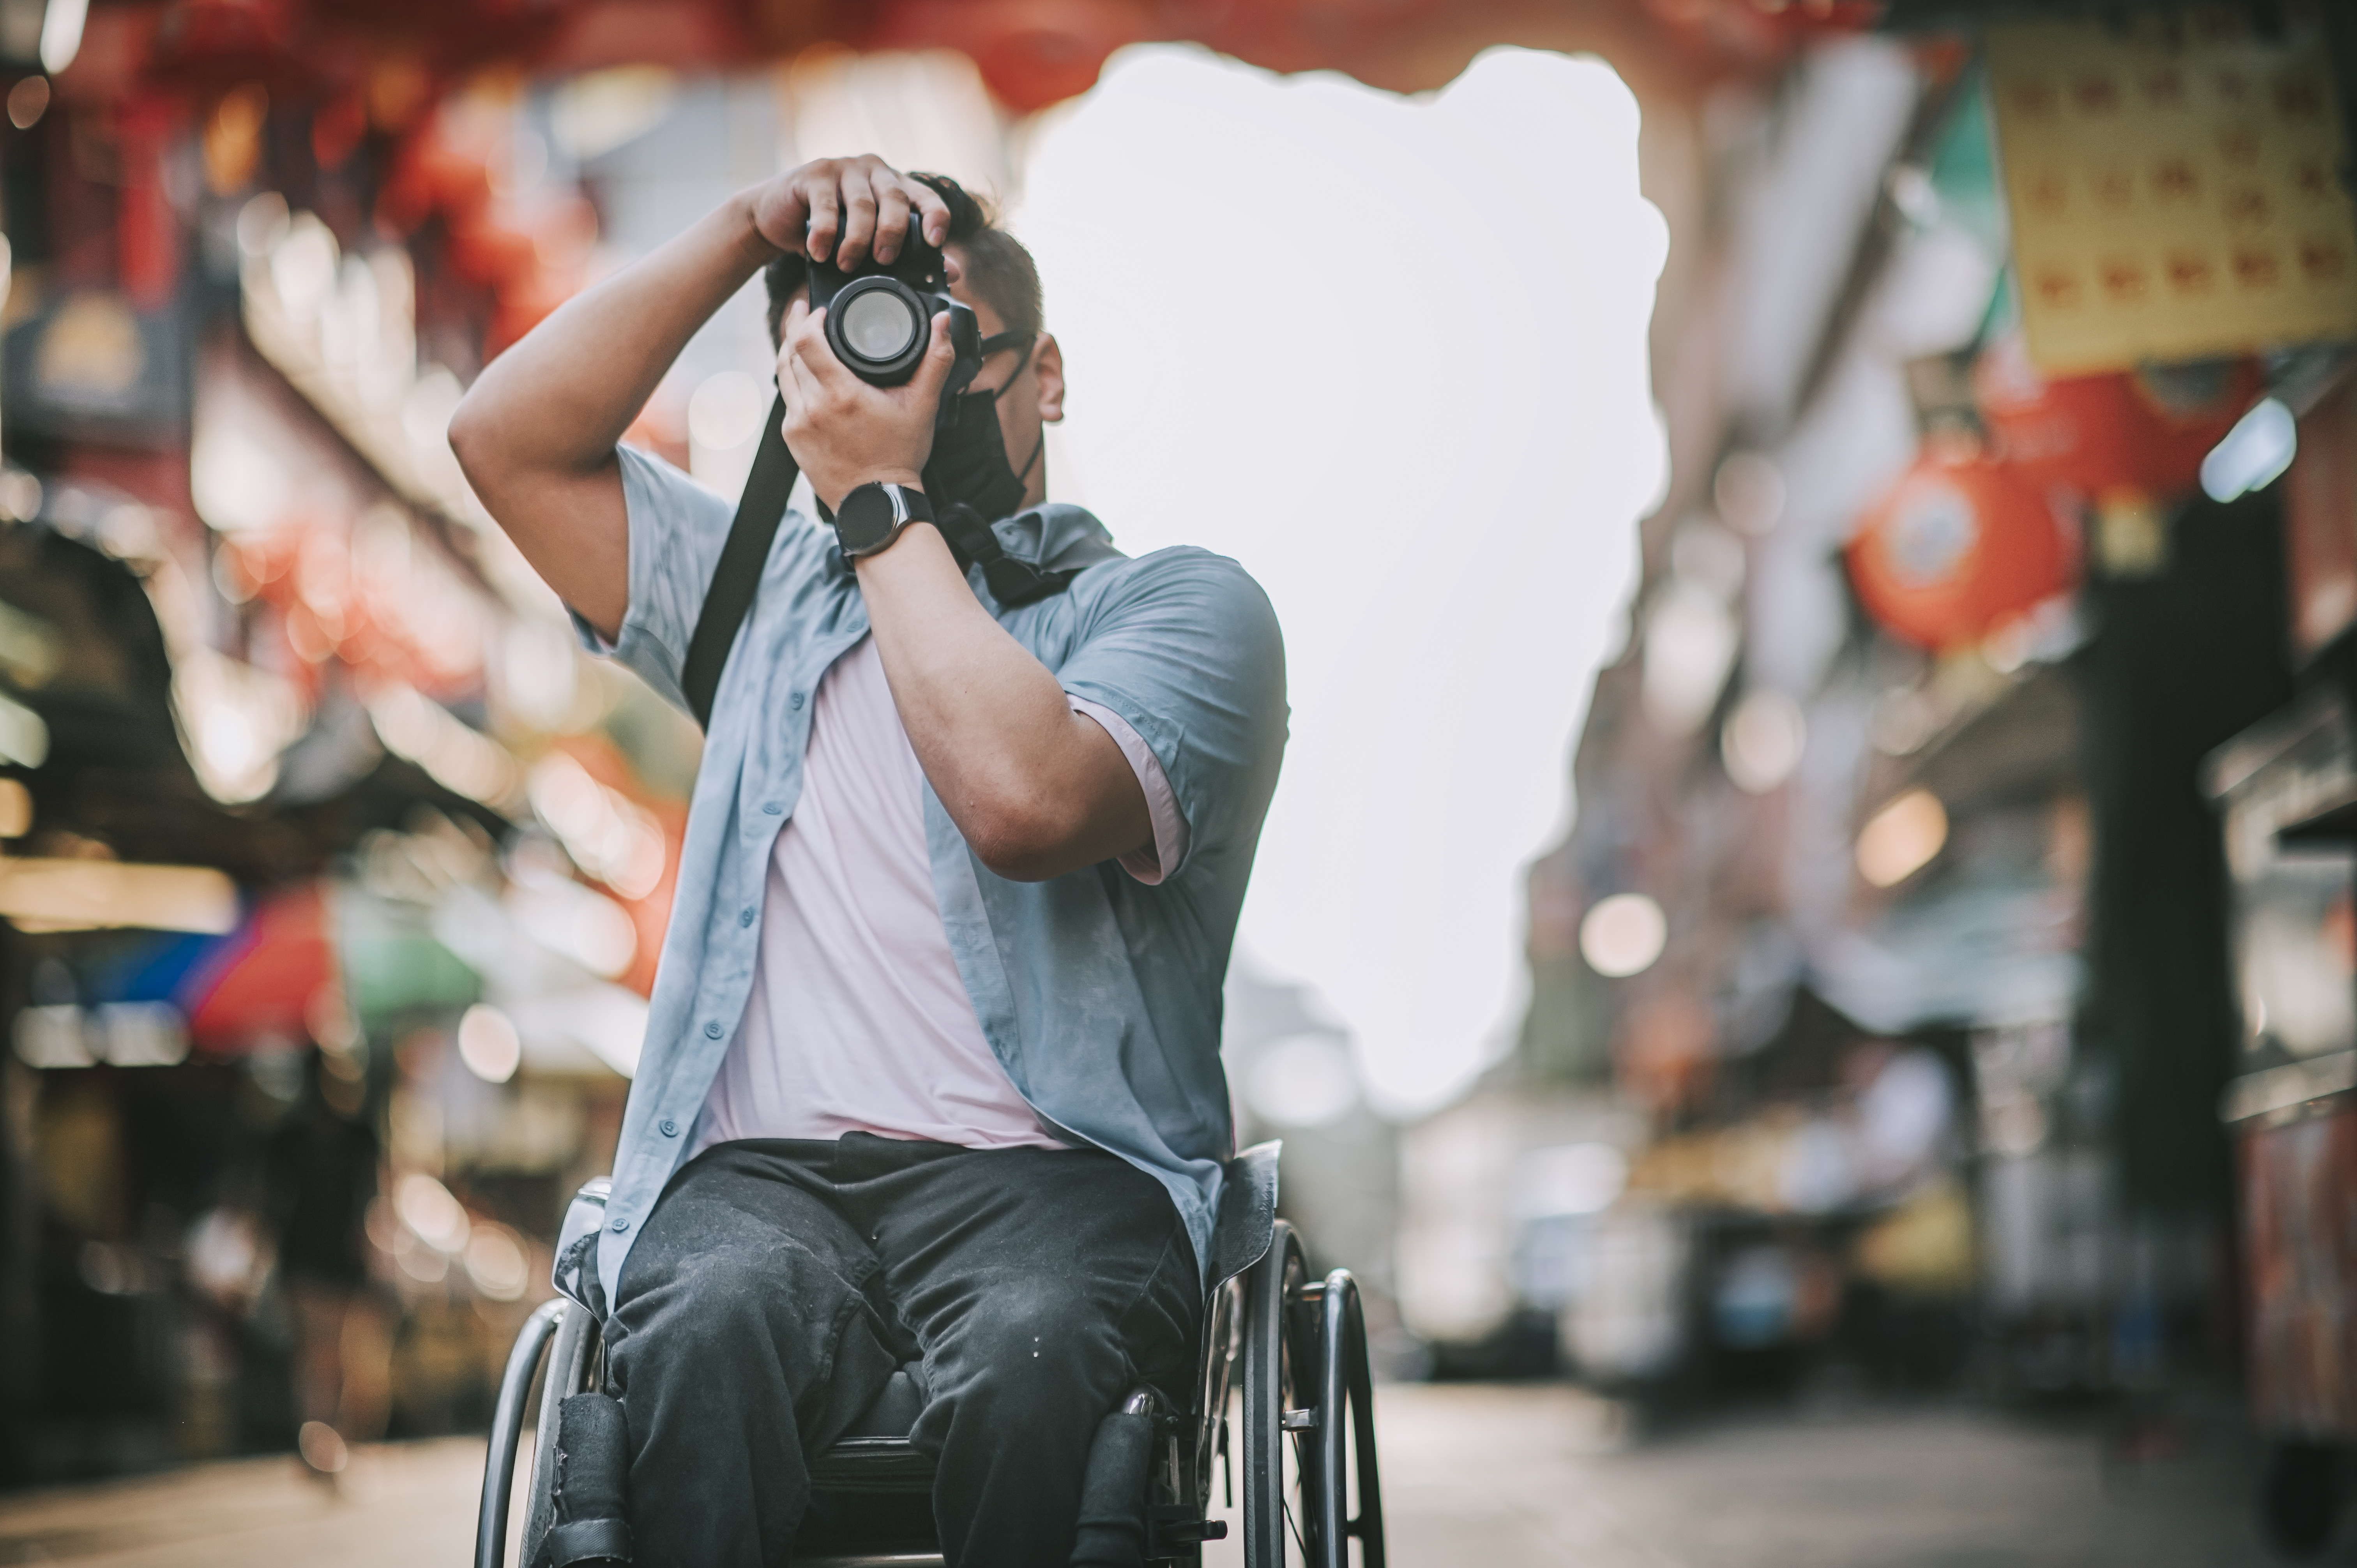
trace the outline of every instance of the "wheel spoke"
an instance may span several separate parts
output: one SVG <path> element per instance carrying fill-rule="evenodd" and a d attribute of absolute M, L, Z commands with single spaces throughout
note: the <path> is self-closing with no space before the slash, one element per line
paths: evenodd
<path fill-rule="evenodd" d="M 1297 1431 L 1288 1431 L 1286 1434 L 1289 1441 L 1286 1445 L 1292 1458 L 1284 1507 L 1286 1525 L 1306 1564 L 1309 1560 L 1310 1554 L 1300 1521 L 1307 1512 L 1308 1500 L 1303 1486 L 1304 1466 L 1303 1434 Z M 1288 1375 L 1285 1380 L 1287 1403 L 1294 1396 L 1293 1379 Z"/>

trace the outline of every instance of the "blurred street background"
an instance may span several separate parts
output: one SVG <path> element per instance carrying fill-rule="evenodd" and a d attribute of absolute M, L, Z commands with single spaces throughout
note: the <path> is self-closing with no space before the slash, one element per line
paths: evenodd
<path fill-rule="evenodd" d="M 0 0 L 0 1563 L 450 1562 L 466 1551 L 498 1369 L 547 1281 L 566 1197 L 609 1165 L 671 899 L 699 733 L 633 678 L 581 652 L 562 611 L 467 490 L 445 431 L 470 379 L 553 309 L 745 187 L 811 157 L 868 151 L 991 191 L 1038 256 L 1074 390 L 1048 448 L 1051 496 L 1093 509 L 1131 553 L 1189 542 L 1237 556 L 1268 588 L 1286 628 L 1294 730 L 1229 983 L 1225 1055 L 1243 1143 L 1283 1137 L 1285 1211 L 1368 1286 L 1400 1561 L 1704 1564 L 2251 1563 L 2357 1547 L 2341 1504 L 2357 1440 L 2357 222 L 2350 202 L 2357 21 L 2323 0 L 2083 5 L 1976 0 Z M 756 284 L 699 333 L 628 437 L 726 495 L 744 483 L 772 373 Z"/>
<path fill-rule="evenodd" d="M 1380 1420 L 1391 1550 L 1399 1563 L 1536 1568 L 1876 1568 L 1897 1563 L 1969 1568 L 2132 1563 L 2150 1568 L 2257 1568 L 2266 1563 L 2236 1507 L 2250 1473 L 2216 1442 L 2126 1466 L 2104 1456 L 2083 1422 L 2030 1423 L 1939 1407 L 1735 1419 L 1633 1442 L 1619 1408 L 1562 1384 L 1394 1384 L 1383 1391 Z M 97 1568 L 274 1568 L 328 1561 L 365 1568 L 466 1560 L 481 1474 L 480 1441 L 441 1438 L 358 1448 L 331 1491 L 284 1457 L 217 1461 L 150 1477 L 52 1489 L 0 1504 L 0 1562 L 73 1561 Z M 1235 1568 L 1242 1557 L 1233 1539 L 1206 1547 L 1210 1568 Z"/>

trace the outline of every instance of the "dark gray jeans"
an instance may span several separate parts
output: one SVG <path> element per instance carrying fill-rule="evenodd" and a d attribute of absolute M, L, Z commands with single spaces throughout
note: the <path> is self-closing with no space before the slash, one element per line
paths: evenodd
<path fill-rule="evenodd" d="M 631 1448 L 630 1511 L 639 1568 L 782 1568 L 811 1494 L 803 1456 L 822 1451 L 876 1398 L 898 1363 L 921 1359 L 929 1401 L 911 1440 L 939 1461 L 933 1505 L 949 1563 L 1050 1568 L 1070 1559 L 1088 1449 L 1101 1419 L 1138 1382 L 1182 1400 L 1193 1375 L 1201 1293 L 1191 1241 L 1161 1185 L 1114 1156 L 1092 1150 L 975 1150 L 853 1133 L 837 1142 L 744 1141 L 709 1149 L 673 1176 L 629 1257 L 608 1323 L 609 1375 L 627 1412 Z"/>

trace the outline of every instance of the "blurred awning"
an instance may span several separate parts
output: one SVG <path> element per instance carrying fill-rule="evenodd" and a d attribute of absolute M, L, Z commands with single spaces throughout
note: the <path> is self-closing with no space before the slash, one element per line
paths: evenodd
<path fill-rule="evenodd" d="M 350 1005 L 362 1026 L 374 1037 L 414 1023 L 448 1025 L 473 1003 L 486 1003 L 504 1013 L 516 1030 L 527 1074 L 546 1076 L 632 1074 L 645 1028 L 646 1003 L 637 993 L 603 977 L 628 966 L 635 939 L 625 913 L 587 886 L 545 876 L 494 889 L 469 880 L 448 880 L 421 897 L 401 897 L 372 890 L 363 879 L 334 887 L 332 919 Z"/>
<path fill-rule="evenodd" d="M 308 883 L 263 899 L 226 934 L 164 937 L 134 951 L 91 983 L 93 1003 L 167 1003 L 187 1019 L 191 1043 L 216 1053 L 247 1050 L 268 1042 L 287 1043 L 310 1038 L 322 992 L 331 993 L 338 980 L 335 957 L 327 935 L 320 891 Z"/>
<path fill-rule="evenodd" d="M 1565 47 L 1567 30 L 1677 56 L 1698 76 L 1770 70 L 1811 35 L 1869 27 L 1884 15 L 1881 0 L 1828 0 L 1800 6 L 1760 0 L 1615 0 L 1583 7 L 1540 5 L 1526 0 L 1257 0 L 1252 5 L 1203 5 L 1186 0 L 851 0 L 825 6 L 749 0 L 427 0 L 403 6 L 303 0 L 178 0 L 90 7 L 80 48 L 60 83 L 71 97 L 129 97 L 151 91 L 212 92 L 255 81 L 275 94 L 342 88 L 373 118 L 432 98 L 437 87 L 490 68 L 557 74 L 646 64 L 683 70 L 745 70 L 829 43 L 860 49 L 949 48 L 969 55 L 1003 103 L 1030 113 L 1090 89 L 1109 55 L 1130 43 L 1192 41 L 1268 69 L 1290 71 L 1338 69 L 1390 91 L 1429 91 L 1454 78 L 1480 48 L 1499 42 Z"/>
<path fill-rule="evenodd" d="M 199 776 L 199 759 L 233 748 L 273 764 L 284 736 L 269 693 L 253 689 L 253 666 L 217 654 L 201 633 L 204 576 L 182 560 L 167 514 L 104 484 L 7 469 L 0 480 L 13 493 L 0 502 L 0 713 L 39 740 L 27 756 L 15 728 L 0 737 L 0 768 L 17 770 L 33 806 L 22 871 L 37 858 L 71 859 L 95 843 L 132 865 L 213 867 L 244 887 L 283 886 L 314 874 L 370 829 L 399 822 L 420 802 L 496 823 L 493 810 L 443 785 L 420 759 L 385 755 L 364 711 L 329 693 L 312 732 L 286 754 L 306 785 L 238 810 L 235 791 Z M 89 921 L 27 906 L 23 914 L 55 929 L 99 924 L 220 931 L 227 923 L 188 915 Z"/>

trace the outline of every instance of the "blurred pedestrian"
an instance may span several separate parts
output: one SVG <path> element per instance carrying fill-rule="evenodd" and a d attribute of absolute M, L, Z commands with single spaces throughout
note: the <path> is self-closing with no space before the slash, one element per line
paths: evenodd
<path fill-rule="evenodd" d="M 266 1161 L 266 1214 L 275 1237 L 278 1271 L 290 1305 L 294 1337 L 294 1393 L 299 1452 L 308 1468 L 324 1477 L 340 1472 L 348 1460 L 348 1440 L 375 1436 L 381 1428 L 385 1400 L 385 1333 L 369 1291 L 371 1274 L 365 1219 L 379 1190 L 381 1145 L 367 1119 L 357 1072 L 315 1051 L 307 1061 L 303 1092 L 270 1141 Z"/>

